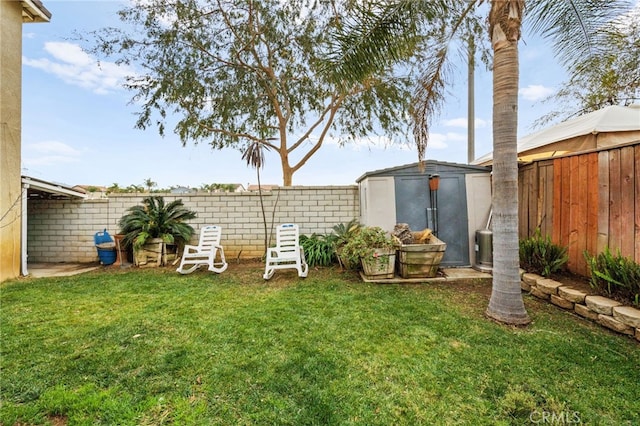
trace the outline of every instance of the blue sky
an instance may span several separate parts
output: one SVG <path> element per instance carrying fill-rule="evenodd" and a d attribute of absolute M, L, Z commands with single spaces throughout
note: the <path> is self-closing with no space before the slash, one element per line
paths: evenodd
<path fill-rule="evenodd" d="M 149 177 L 161 188 L 180 185 L 194 187 L 207 183 L 257 184 L 255 170 L 248 167 L 237 149 L 213 150 L 206 144 L 182 146 L 178 138 L 170 132 L 162 139 L 154 128 L 143 131 L 134 128 L 136 107 L 129 104 L 132 94 L 119 87 L 127 70 L 103 61 L 99 68 L 96 59 L 86 54 L 73 39 L 73 32 L 85 33 L 102 27 L 119 25 L 116 13 L 123 3 L 116 1 L 74 1 L 42 0 L 52 15 L 51 23 L 27 24 L 23 26 L 23 99 L 22 174 L 68 185 L 141 185 Z M 325 145 L 293 178 L 294 185 L 349 185 L 366 172 L 417 162 L 416 151 L 408 146 L 385 146 L 363 143 L 339 147 L 334 144 Z M 519 138 L 533 132 L 532 123 L 553 107 L 539 102 L 559 88 L 566 74 L 540 40 L 525 35 L 520 51 Z M 434 126 L 426 157 L 434 160 L 467 163 L 467 106 L 466 65 L 462 64 L 455 79 L 460 82 L 450 89 L 446 105 Z M 491 74 L 480 66 L 475 77 L 476 99 L 476 158 L 491 151 Z M 283 184 L 279 161 L 276 153 L 267 153 L 265 168 L 261 171 L 262 183 Z"/>

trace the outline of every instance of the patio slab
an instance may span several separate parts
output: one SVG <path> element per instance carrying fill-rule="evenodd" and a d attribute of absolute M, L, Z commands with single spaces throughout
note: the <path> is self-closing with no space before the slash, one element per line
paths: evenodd
<path fill-rule="evenodd" d="M 94 263 L 28 263 L 27 268 L 30 277 L 36 278 L 70 276 L 92 271 L 102 267 L 101 265 Z"/>

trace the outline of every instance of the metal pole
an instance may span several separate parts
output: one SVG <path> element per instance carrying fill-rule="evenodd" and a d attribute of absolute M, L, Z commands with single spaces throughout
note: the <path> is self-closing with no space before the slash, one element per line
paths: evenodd
<path fill-rule="evenodd" d="M 470 34 L 468 44 L 468 163 L 471 164 L 475 158 L 475 119 L 474 82 L 475 60 L 475 48 L 473 36 L 474 35 Z"/>

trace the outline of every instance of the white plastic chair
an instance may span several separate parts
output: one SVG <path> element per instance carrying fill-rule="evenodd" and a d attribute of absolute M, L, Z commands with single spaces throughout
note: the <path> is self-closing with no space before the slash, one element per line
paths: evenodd
<path fill-rule="evenodd" d="M 225 259 L 223 248 L 220 244 L 222 227 L 213 225 L 203 227 L 200 232 L 199 242 L 198 246 L 190 245 L 185 245 L 183 254 L 180 265 L 176 271 L 182 274 L 187 274 L 191 273 L 201 266 L 206 265 L 210 271 L 221 273 L 227 269 L 228 265 Z M 220 261 L 216 262 L 216 256 L 219 251 L 220 255 Z M 189 265 L 191 267 L 184 268 Z"/>
<path fill-rule="evenodd" d="M 292 224 L 282 224 L 278 226 L 276 236 L 276 247 L 267 248 L 265 272 L 263 277 L 266 281 L 272 277 L 276 269 L 296 269 L 299 277 L 305 278 L 308 273 L 308 266 L 305 259 L 304 249 L 299 245 L 299 230 L 298 225 Z"/>

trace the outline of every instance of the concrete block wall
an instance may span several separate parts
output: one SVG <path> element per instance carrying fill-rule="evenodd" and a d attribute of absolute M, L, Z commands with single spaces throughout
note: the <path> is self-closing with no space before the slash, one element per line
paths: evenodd
<path fill-rule="evenodd" d="M 133 205 L 139 205 L 148 194 L 112 194 L 106 199 L 76 200 L 28 200 L 28 262 L 96 262 L 98 258 L 93 239 L 94 234 L 105 229 L 113 236 L 119 232 L 118 221 Z M 204 225 L 214 224 L 222 226 L 225 254 L 228 259 L 261 257 L 264 253 L 264 227 L 260 198 L 257 192 L 235 193 L 155 194 L 163 196 L 165 204 L 181 198 L 186 208 L 196 211 L 197 217 L 190 222 L 196 232 L 191 242 L 196 243 L 200 228 Z M 286 187 L 262 193 L 269 233 L 271 222 L 275 225 L 282 223 L 298 223 L 302 234 L 330 233 L 334 225 L 358 218 L 360 213 L 358 186 Z"/>

